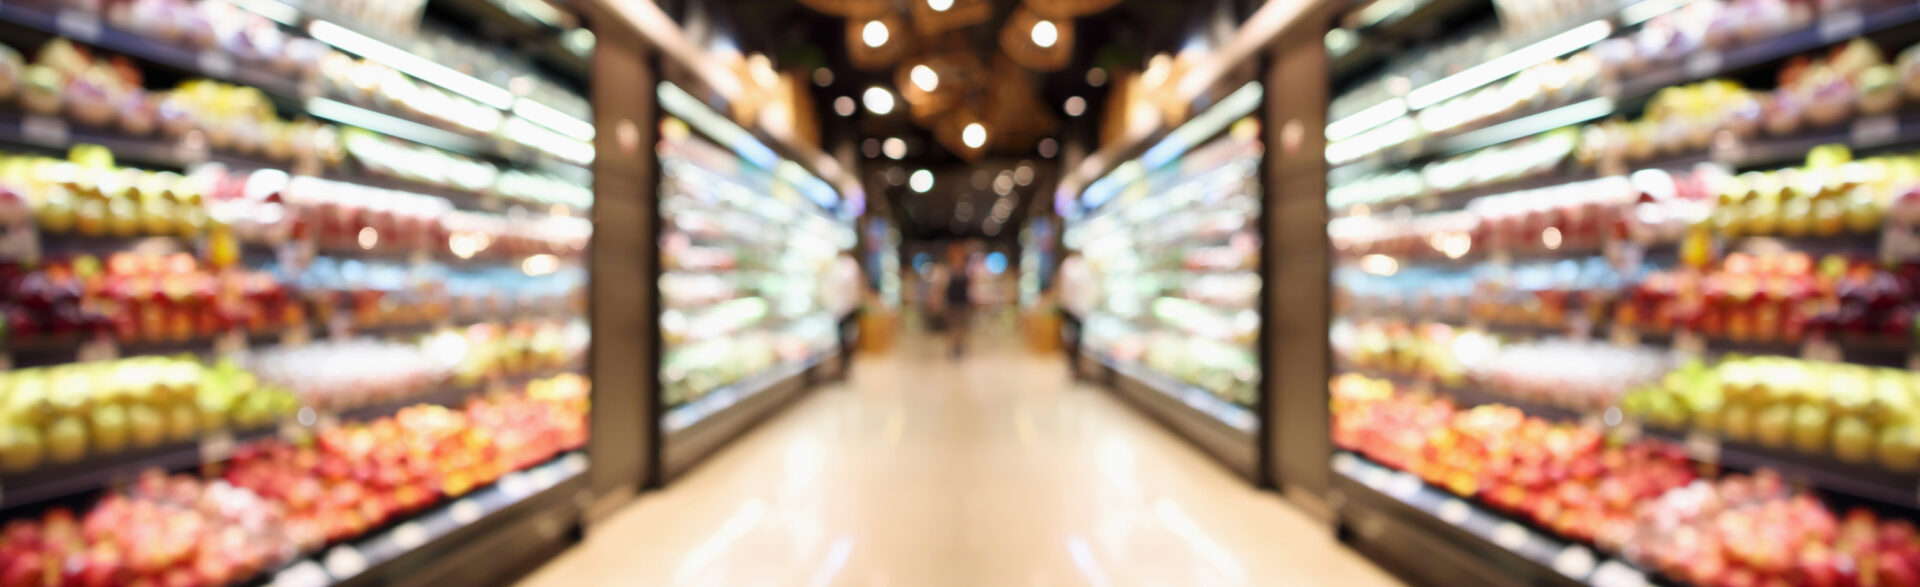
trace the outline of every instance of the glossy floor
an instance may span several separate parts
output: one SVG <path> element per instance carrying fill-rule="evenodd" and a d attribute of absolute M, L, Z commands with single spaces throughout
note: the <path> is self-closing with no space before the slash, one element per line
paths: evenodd
<path fill-rule="evenodd" d="M 1331 533 L 1272 494 L 1257 491 L 1103 390 L 1071 383 L 1060 356 L 1027 353 L 1010 340 L 952 362 L 930 341 L 910 340 L 887 356 L 861 356 L 850 384 L 819 389 L 663 491 L 647 494 L 591 533 L 586 541 L 524 580 L 528 587 L 575 587 L 591 585 L 809 586 L 1336 585 L 1352 587 L 1393 584 L 1392 578 L 1332 540 Z"/>

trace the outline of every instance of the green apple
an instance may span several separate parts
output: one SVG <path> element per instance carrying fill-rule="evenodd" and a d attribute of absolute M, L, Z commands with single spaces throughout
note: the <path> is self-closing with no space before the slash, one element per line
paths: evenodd
<path fill-rule="evenodd" d="M 1890 469 L 1903 472 L 1912 472 L 1920 469 L 1920 429 L 1905 423 L 1887 427 L 1879 433 L 1878 452 L 1880 463 Z"/>
<path fill-rule="evenodd" d="M 93 435 L 93 444 L 100 453 L 114 453 L 125 449 L 128 443 L 128 417 L 126 409 L 122 406 L 114 404 L 95 405 L 89 418 Z"/>
<path fill-rule="evenodd" d="M 198 411 L 196 406 L 189 404 L 177 404 L 167 409 L 167 427 L 166 435 L 168 439 L 178 442 L 190 441 L 197 436 L 201 430 L 198 420 Z"/>
<path fill-rule="evenodd" d="M 1832 432 L 1832 419 L 1830 411 L 1824 406 L 1813 404 L 1799 406 L 1793 413 L 1793 445 L 1803 451 L 1816 453 L 1824 451 Z"/>
<path fill-rule="evenodd" d="M 1794 411 L 1792 406 L 1784 404 L 1776 404 L 1761 409 L 1753 418 L 1752 437 L 1765 446 L 1783 448 L 1789 444 L 1793 431 Z M 1733 432 L 1729 428 L 1728 432 L 1731 437 Z"/>
<path fill-rule="evenodd" d="M 164 441 L 166 436 L 166 423 L 165 418 L 160 411 L 151 405 L 141 404 L 133 404 L 128 407 L 128 424 L 129 436 L 134 447 L 147 447 L 157 445 Z"/>
<path fill-rule="evenodd" d="M 45 440 L 48 459 L 56 463 L 68 463 L 78 461 L 87 454 L 88 444 L 88 432 L 86 426 L 78 416 L 62 416 L 52 421 L 47 428 Z"/>
<path fill-rule="evenodd" d="M 37 429 L 31 426 L 16 424 L 0 425 L 0 469 L 12 472 L 19 472 L 34 469 L 40 464 L 45 455 L 41 435 Z"/>
<path fill-rule="evenodd" d="M 1843 417 L 1835 420 L 1832 440 L 1834 454 L 1843 461 L 1851 463 L 1864 463 L 1872 460 L 1877 440 L 1872 426 L 1859 417 Z"/>

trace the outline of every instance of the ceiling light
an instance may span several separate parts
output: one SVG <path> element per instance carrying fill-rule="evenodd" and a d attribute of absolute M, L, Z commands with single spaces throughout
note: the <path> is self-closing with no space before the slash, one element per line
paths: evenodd
<path fill-rule="evenodd" d="M 856 112 L 857 104 L 853 98 L 846 96 L 842 96 L 835 99 L 834 104 L 834 109 L 836 113 L 843 117 L 850 117 Z"/>
<path fill-rule="evenodd" d="M 1106 70 L 1102 68 L 1096 67 L 1088 70 L 1086 74 L 1086 81 L 1090 86 L 1097 87 L 1104 86 L 1107 80 L 1108 75 Z"/>
<path fill-rule="evenodd" d="M 863 102 L 868 110 L 875 114 L 882 115 L 889 114 L 894 108 L 895 102 L 894 97 L 888 90 L 876 86 L 868 88 L 863 95 Z"/>
<path fill-rule="evenodd" d="M 1053 138 L 1044 138 L 1037 144 L 1037 153 L 1043 157 L 1052 158 L 1057 154 L 1058 144 Z"/>
<path fill-rule="evenodd" d="M 869 48 L 877 48 L 885 44 L 889 38 L 889 31 L 886 25 L 878 20 L 868 21 L 862 30 L 862 40 Z"/>
<path fill-rule="evenodd" d="M 927 0 L 928 7 L 937 12 L 943 12 L 952 8 L 954 0 Z"/>
<path fill-rule="evenodd" d="M 1076 96 L 1072 96 L 1065 101 L 1064 108 L 1065 113 L 1072 117 L 1077 117 L 1083 114 L 1086 109 L 1086 102 L 1082 97 Z"/>
<path fill-rule="evenodd" d="M 812 74 L 812 79 L 817 86 L 824 87 L 831 85 L 835 78 L 833 73 L 830 69 L 823 67 L 815 69 Z"/>
<path fill-rule="evenodd" d="M 926 193 L 931 190 L 934 184 L 934 176 L 929 170 L 921 169 L 913 172 L 909 179 L 909 188 L 918 193 Z"/>
<path fill-rule="evenodd" d="M 963 129 L 962 136 L 963 143 L 969 148 L 980 148 L 986 143 L 987 137 L 987 132 L 985 128 L 982 124 L 976 122 L 970 123 Z"/>
<path fill-rule="evenodd" d="M 1040 20 L 1032 26 L 1031 37 L 1034 43 L 1040 47 L 1045 48 L 1049 48 L 1055 45 L 1058 40 L 1058 30 L 1055 24 L 1048 20 Z"/>
<path fill-rule="evenodd" d="M 897 160 L 901 159 L 906 155 L 907 146 L 903 139 L 896 137 L 886 139 L 883 143 L 882 151 L 889 158 Z"/>
<path fill-rule="evenodd" d="M 917 87 L 923 91 L 928 92 L 933 92 L 939 87 L 939 77 L 937 73 L 928 66 L 921 64 L 913 67 L 910 72 L 910 80 Z"/>

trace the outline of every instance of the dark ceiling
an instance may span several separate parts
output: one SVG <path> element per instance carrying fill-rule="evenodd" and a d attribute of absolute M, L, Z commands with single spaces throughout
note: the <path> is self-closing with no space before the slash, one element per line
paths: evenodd
<path fill-rule="evenodd" d="M 1059 173 L 1054 157 L 1043 156 L 1039 141 L 1018 145 L 995 144 L 976 161 L 968 161 L 947 149 L 900 108 L 885 116 L 859 108 L 848 118 L 835 113 L 834 100 L 848 96 L 857 102 L 868 87 L 879 86 L 896 92 L 893 68 L 859 71 L 849 62 L 844 18 L 817 12 L 794 0 L 658 0 L 694 37 L 712 44 L 731 43 L 743 52 L 768 54 L 776 69 L 809 77 L 821 67 L 832 73 L 828 85 L 809 85 L 821 130 L 822 148 L 833 153 L 852 151 L 872 209 L 887 213 L 908 239 L 1013 238 L 1027 215 L 1048 206 Z M 1176 51 L 1214 20 L 1243 21 L 1262 0 L 1125 0 L 1105 11 L 1075 20 L 1075 40 L 1069 65 L 1055 72 L 1026 72 L 1044 110 L 1031 113 L 1036 124 L 1052 123 L 1051 132 L 1038 135 L 1053 138 L 1056 153 L 1070 143 L 1093 149 L 1109 84 L 1089 85 L 1088 71 L 1096 67 L 1111 71 L 1139 70 L 1155 53 Z M 994 16 L 986 23 L 964 28 L 958 36 L 982 62 L 990 63 L 999 52 L 998 33 L 1021 0 L 993 0 Z M 1016 184 L 1010 196 L 1002 196 L 993 181 L 1002 173 L 1014 174 L 1022 166 L 1032 169 L 1030 181 Z M 906 177 L 922 168 L 935 174 L 934 188 L 924 195 L 910 190 Z M 908 149 L 898 161 L 876 151 L 885 139 L 902 138 Z M 1005 197 L 1014 199 L 1009 219 L 995 223 L 989 211 Z M 1085 99 L 1086 111 L 1078 117 L 1067 116 L 1063 106 L 1072 96 Z M 908 12 L 908 3 L 926 0 L 894 0 L 896 13 Z"/>

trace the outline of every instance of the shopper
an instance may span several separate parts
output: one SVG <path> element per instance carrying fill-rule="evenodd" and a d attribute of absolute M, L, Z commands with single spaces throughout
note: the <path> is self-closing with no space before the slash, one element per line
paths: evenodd
<path fill-rule="evenodd" d="M 957 358 L 964 354 L 965 340 L 969 330 L 973 306 L 970 272 L 972 264 L 963 249 L 956 247 L 950 255 L 950 262 L 943 294 L 946 320 L 952 355 Z"/>

